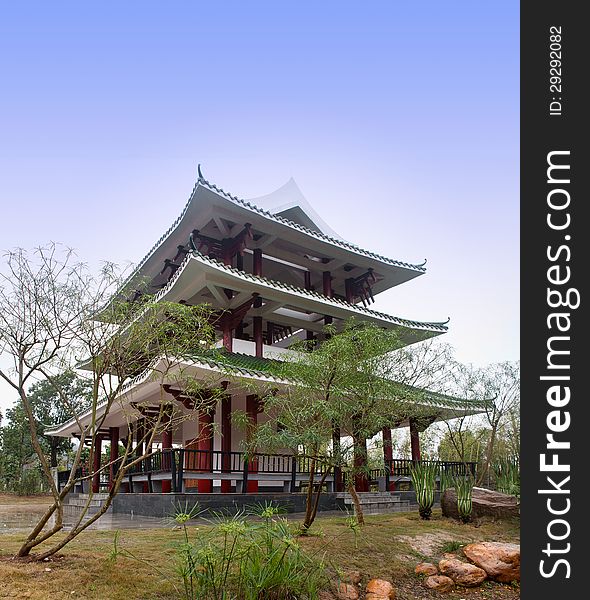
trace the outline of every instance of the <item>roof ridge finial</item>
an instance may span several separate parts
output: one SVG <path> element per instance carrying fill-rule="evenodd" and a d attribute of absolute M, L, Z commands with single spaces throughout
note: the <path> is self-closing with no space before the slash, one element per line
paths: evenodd
<path fill-rule="evenodd" d="M 445 325 L 449 323 L 451 319 L 450 315 L 445 322 L 442 323 L 445 324 Z"/>
<path fill-rule="evenodd" d="M 198 167 L 198 179 L 204 181 L 205 179 L 203 175 L 201 170 L 201 166 L 199 162 Z"/>
<path fill-rule="evenodd" d="M 423 262 L 419 265 L 417 266 L 421 267 L 424 267 L 426 264 L 428 259 L 426 257 Z"/>

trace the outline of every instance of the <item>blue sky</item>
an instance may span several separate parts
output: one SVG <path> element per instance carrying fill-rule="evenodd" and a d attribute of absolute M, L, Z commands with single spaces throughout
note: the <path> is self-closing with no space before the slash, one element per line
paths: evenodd
<path fill-rule="evenodd" d="M 420 263 L 427 257 L 427 274 L 380 297 L 376 307 L 396 315 L 421 320 L 452 320 L 447 338 L 462 361 L 480 365 L 519 358 L 519 177 L 519 7 L 517 2 L 234 2 L 224 1 L 28 2 L 0 1 L 0 248 L 31 247 L 53 239 L 71 245 L 88 263 L 138 261 L 179 214 L 193 186 L 198 162 L 209 180 L 245 199 L 269 193 L 293 176 L 313 207 L 341 236 L 361 246 L 397 259 Z M 8 403 L 10 392 L 0 387 L 0 407 Z"/>

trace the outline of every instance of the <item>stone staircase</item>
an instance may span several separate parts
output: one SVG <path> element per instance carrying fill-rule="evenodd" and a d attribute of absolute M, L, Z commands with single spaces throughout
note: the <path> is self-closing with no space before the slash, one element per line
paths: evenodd
<path fill-rule="evenodd" d="M 67 519 L 73 519 L 79 517 L 88 500 L 89 494 L 85 493 L 71 493 L 66 496 L 64 507 L 64 517 Z M 108 494 L 104 493 L 95 493 L 92 497 L 86 516 L 89 517 L 97 513 L 102 505 Z M 108 508 L 107 513 L 111 511 L 112 507 Z"/>
<path fill-rule="evenodd" d="M 383 514 L 408 511 L 412 510 L 412 506 L 409 500 L 402 499 L 400 494 L 389 492 L 359 492 L 358 495 L 364 515 L 379 514 Z M 346 508 L 354 513 L 354 506 L 351 495 L 345 492 L 340 492 L 335 495 L 343 500 Z"/>

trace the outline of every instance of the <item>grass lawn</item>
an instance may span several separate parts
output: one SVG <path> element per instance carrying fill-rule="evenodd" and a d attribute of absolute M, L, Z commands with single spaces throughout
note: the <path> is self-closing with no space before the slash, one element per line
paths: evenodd
<path fill-rule="evenodd" d="M 444 595 L 426 590 L 414 572 L 415 565 L 422 560 L 436 561 L 450 550 L 461 556 L 459 545 L 479 540 L 519 542 L 519 522 L 515 520 L 477 525 L 465 525 L 442 518 L 440 511 L 434 511 L 433 519 L 428 522 L 420 520 L 416 512 L 366 517 L 367 524 L 357 536 L 346 524 L 344 517 L 319 517 L 312 529 L 313 535 L 298 540 L 308 552 L 324 556 L 332 572 L 358 570 L 363 574 L 363 583 L 374 577 L 389 579 L 397 587 L 397 600 L 444 598 L 451 600 L 514 600 L 520 597 L 519 587 L 486 582 L 481 587 L 472 589 L 458 588 Z M 146 563 L 119 556 L 114 561 L 109 559 L 113 549 L 114 531 L 88 531 L 68 545 L 60 556 L 43 563 L 17 561 L 10 559 L 24 535 L 14 533 L 0 534 L 0 598 L 62 599 L 69 598 L 84 598 L 102 600 L 142 600 L 178 598 L 173 585 L 149 566 L 154 565 L 167 572 L 173 572 L 174 544 L 181 542 L 182 532 L 169 528 L 165 529 L 121 530 L 119 540 L 120 545 L 143 559 Z M 190 527 L 190 536 L 197 536 L 208 526 Z"/>

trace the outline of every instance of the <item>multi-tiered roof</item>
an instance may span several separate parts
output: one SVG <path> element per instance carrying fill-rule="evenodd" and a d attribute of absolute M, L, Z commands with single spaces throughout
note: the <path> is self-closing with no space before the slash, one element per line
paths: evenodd
<path fill-rule="evenodd" d="M 208 303 L 218 312 L 215 324 L 225 351 L 179 358 L 179 366 L 197 378 L 207 379 L 211 373 L 218 373 L 238 387 L 246 382 L 274 383 L 279 387 L 291 384 L 276 378 L 272 364 L 296 338 L 321 338 L 326 322 L 339 327 L 349 318 L 372 322 L 382 327 L 397 330 L 402 341 L 409 344 L 447 332 L 447 322 L 422 322 L 383 313 L 371 308 L 377 294 L 425 273 L 424 263 L 414 264 L 381 256 L 343 240 L 326 225 L 307 203 L 292 180 L 271 195 L 258 199 L 267 209 L 232 195 L 206 180 L 199 169 L 199 177 L 181 214 L 142 260 L 124 285 L 119 295 L 134 303 L 147 293 L 155 299 L 192 305 Z M 484 411 L 488 402 L 462 399 L 425 391 L 422 404 L 430 409 L 434 419 L 443 420 Z M 107 419 L 107 424 L 115 423 L 132 394 L 136 402 L 157 398 L 159 385 L 153 381 L 148 370 L 126 383 L 122 393 L 120 406 Z M 78 425 L 75 418 L 52 430 L 52 435 L 73 436 Z M 97 411 L 100 415 L 105 407 L 100 404 Z M 90 417 L 84 413 L 82 421 Z"/>
<path fill-rule="evenodd" d="M 424 264 L 414 264 L 381 256 L 340 239 L 325 225 L 307 204 L 293 181 L 264 199 L 265 204 L 289 195 L 295 199 L 273 212 L 232 195 L 204 179 L 199 169 L 199 178 L 182 213 L 141 262 L 124 288 L 130 300 L 137 299 L 143 294 L 155 294 L 156 299 L 192 304 L 207 303 L 225 312 L 229 325 L 220 318 L 219 329 L 230 328 L 234 337 L 254 341 L 255 317 L 263 318 L 263 336 L 265 345 L 288 345 L 293 336 L 309 332 L 320 334 L 327 320 L 337 324 L 350 317 L 373 322 L 383 327 L 399 329 L 401 337 L 407 344 L 443 333 L 448 329 L 444 322 L 421 322 L 379 312 L 370 308 L 376 294 L 417 277 L 425 272 Z"/>

